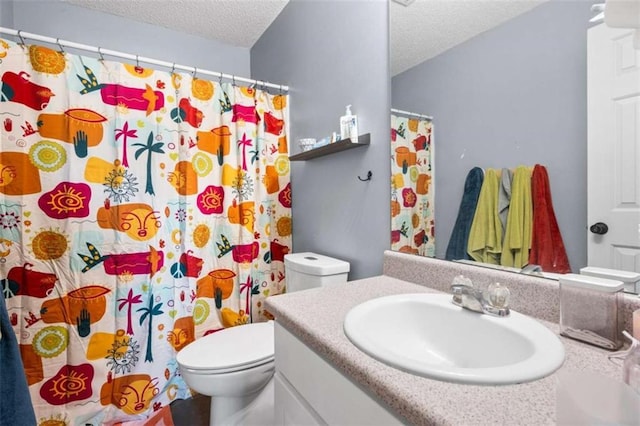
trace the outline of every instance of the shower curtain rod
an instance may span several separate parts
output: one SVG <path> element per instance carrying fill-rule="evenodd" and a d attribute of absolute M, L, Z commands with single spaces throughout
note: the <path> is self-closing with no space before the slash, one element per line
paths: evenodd
<path fill-rule="evenodd" d="M 66 47 L 93 52 L 98 54 L 101 58 L 105 55 L 131 60 L 137 63 L 142 62 L 169 68 L 173 71 L 177 70 L 181 70 L 189 72 L 193 74 L 200 74 L 222 78 L 234 81 L 238 81 L 281 90 L 282 91 L 289 91 L 289 86 L 277 84 L 259 80 L 245 78 L 219 72 L 206 70 L 165 61 L 98 47 L 50 37 L 8 28 L 0 27 L 0 33 L 16 36 L 20 39 L 19 43 L 24 45 L 24 38 L 57 45 L 63 51 L 62 47 Z"/>
<path fill-rule="evenodd" d="M 415 116 L 429 120 L 433 121 L 433 117 L 427 115 L 415 113 L 407 111 L 391 108 L 391 112 L 407 115 L 411 116 Z"/>

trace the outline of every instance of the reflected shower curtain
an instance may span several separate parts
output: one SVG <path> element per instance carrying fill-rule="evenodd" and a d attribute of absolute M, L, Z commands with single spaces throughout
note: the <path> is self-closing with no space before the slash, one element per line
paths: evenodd
<path fill-rule="evenodd" d="M 434 229 L 433 160 L 433 146 L 432 141 L 433 125 L 430 120 L 409 118 L 391 115 L 391 250 L 399 251 L 433 257 L 435 253 Z"/>
<path fill-rule="evenodd" d="M 269 318 L 263 299 L 284 290 L 284 256 L 291 248 L 291 198 L 287 136 L 288 96 L 208 81 L 183 73 L 171 73 L 65 53 L 35 45 L 24 46 L 0 39 L 0 121 L 0 278 L 13 328 L 17 335 L 38 422 L 57 421 L 67 424 L 100 424 L 148 418 L 173 400 L 191 396 L 176 366 L 175 353 L 196 338 L 226 328 Z"/>

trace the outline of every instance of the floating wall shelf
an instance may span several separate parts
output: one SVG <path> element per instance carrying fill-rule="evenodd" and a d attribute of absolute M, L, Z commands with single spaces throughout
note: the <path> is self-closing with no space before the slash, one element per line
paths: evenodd
<path fill-rule="evenodd" d="M 354 143 L 349 139 L 345 139 L 316 148 L 296 154 L 290 157 L 290 161 L 303 161 L 327 155 L 346 150 L 359 147 L 370 145 L 370 134 L 368 133 L 358 136 L 358 142 Z"/>

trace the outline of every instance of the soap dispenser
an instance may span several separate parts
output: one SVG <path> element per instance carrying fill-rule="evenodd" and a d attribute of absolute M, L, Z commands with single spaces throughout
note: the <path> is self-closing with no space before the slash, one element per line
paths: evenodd
<path fill-rule="evenodd" d="M 351 105 L 347 105 L 345 115 L 340 118 L 340 128 L 341 140 L 350 139 L 352 143 L 358 143 L 358 131 L 357 116 L 353 115 L 351 111 Z"/>

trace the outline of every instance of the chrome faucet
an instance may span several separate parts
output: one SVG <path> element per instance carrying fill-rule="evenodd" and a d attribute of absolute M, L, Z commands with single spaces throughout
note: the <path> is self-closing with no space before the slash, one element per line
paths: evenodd
<path fill-rule="evenodd" d="M 510 315 L 510 309 L 506 306 L 506 302 L 500 306 L 496 306 L 501 303 L 496 304 L 491 302 L 491 296 L 486 298 L 483 291 L 466 284 L 452 284 L 451 289 L 453 296 L 452 302 L 456 305 L 476 312 L 502 317 Z M 494 295 L 493 300 L 499 299 Z M 505 287 L 501 287 L 502 289 L 506 289 Z"/>

